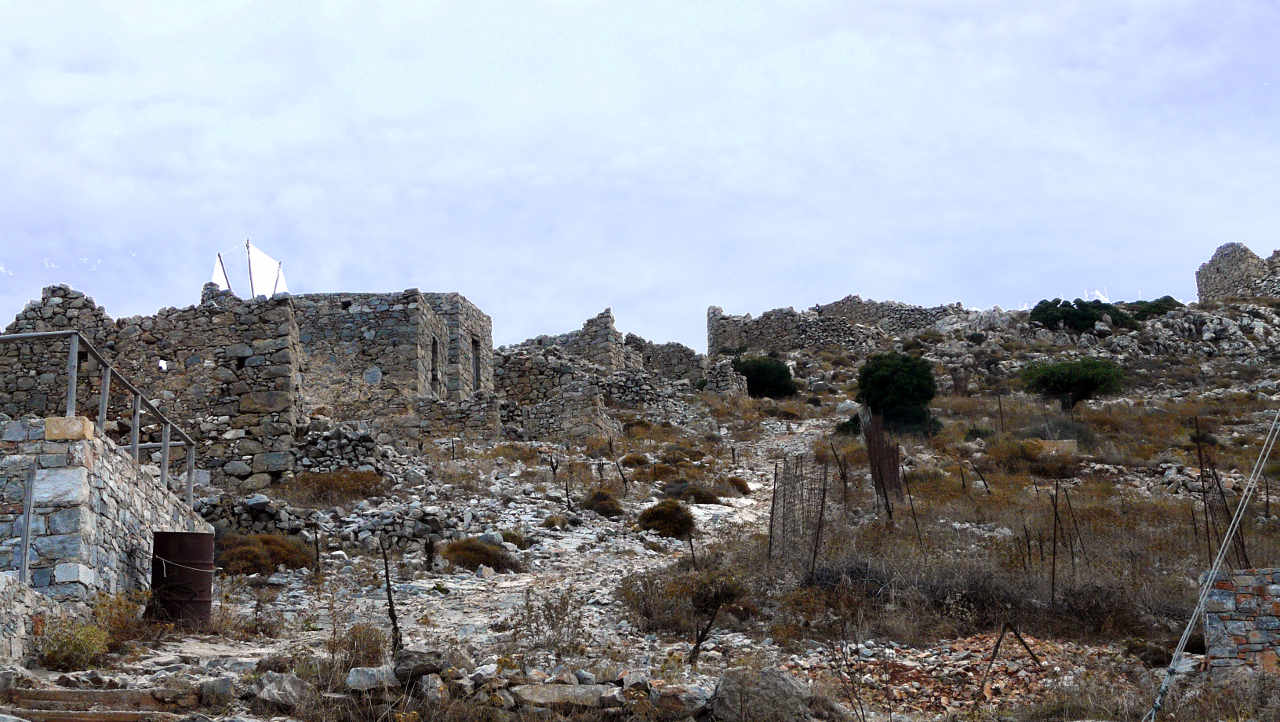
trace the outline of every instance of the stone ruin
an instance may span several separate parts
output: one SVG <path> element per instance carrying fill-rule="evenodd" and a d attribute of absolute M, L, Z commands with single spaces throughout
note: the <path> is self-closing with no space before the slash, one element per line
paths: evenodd
<path fill-rule="evenodd" d="M 86 295 L 61 285 L 45 289 L 40 300 L 30 303 L 4 332 L 13 333 L 77 329 L 126 376 L 155 397 L 172 417 L 182 420 L 198 441 L 200 469 L 239 488 L 262 488 L 293 473 L 296 466 L 296 443 L 312 414 L 352 418 L 395 419 L 391 429 L 407 439 L 454 434 L 495 435 L 498 431 L 498 404 L 494 392 L 491 319 L 458 293 L 421 293 L 415 289 L 386 294 L 314 294 L 245 300 L 207 283 L 198 306 L 160 309 L 155 315 L 113 320 Z M 0 344 L 0 413 L 12 416 L 62 414 L 62 389 L 66 389 L 65 340 Z M 100 381 L 94 359 L 85 356 L 77 382 L 80 414 L 94 417 Z M 112 391 L 109 419 L 129 419 L 125 397 Z M 107 433 L 123 437 L 127 420 L 109 423 Z M 144 428 L 144 441 L 156 441 L 151 429 Z"/>
<path fill-rule="evenodd" d="M 1200 303 L 1242 298 L 1267 297 L 1280 297 L 1280 249 L 1264 260 L 1241 243 L 1228 243 L 1219 247 L 1208 261 L 1200 266 L 1196 274 L 1198 295 Z"/>
<path fill-rule="evenodd" d="M 726 315 L 721 307 L 713 306 L 707 310 L 707 341 L 709 354 L 763 353 L 838 347 L 853 351 L 870 349 L 880 338 L 911 335 L 933 327 L 939 320 L 966 312 L 959 303 L 944 306 L 924 307 L 894 302 L 877 302 L 852 295 L 843 299 L 799 312 L 790 307 L 770 310 L 755 318 L 750 315 Z"/>

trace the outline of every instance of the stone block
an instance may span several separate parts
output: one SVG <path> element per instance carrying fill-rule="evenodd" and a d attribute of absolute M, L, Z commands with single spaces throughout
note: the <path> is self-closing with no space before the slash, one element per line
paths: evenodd
<path fill-rule="evenodd" d="M 292 398 L 290 394 L 277 391 L 263 391 L 259 392 L 248 392 L 241 396 L 239 402 L 239 409 L 241 413 L 272 413 L 286 410 L 292 405 Z"/>
<path fill-rule="evenodd" d="M 87 470 L 82 467 L 63 467 L 65 468 L 36 469 L 34 481 L 34 502 L 36 506 L 62 506 L 83 504 L 89 500 L 90 490 Z"/>
<path fill-rule="evenodd" d="M 90 516 L 89 510 L 84 507 L 73 507 L 47 515 L 47 524 L 48 532 L 54 534 L 68 534 L 81 532 L 89 526 Z"/>
<path fill-rule="evenodd" d="M 32 548 L 35 554 L 44 562 L 88 561 L 89 548 L 84 539 L 78 534 L 67 534 L 63 535 L 54 535 L 32 538 Z"/>
<path fill-rule="evenodd" d="M 44 426 L 44 439 L 48 441 L 67 441 L 90 440 L 94 438 L 94 423 L 85 417 L 50 417 L 45 419 Z"/>
<path fill-rule="evenodd" d="M 292 469 L 294 460 L 293 454 L 289 452 L 264 452 L 266 453 L 255 454 L 253 460 L 252 471 L 256 473 L 279 471 L 284 471 Z"/>
<path fill-rule="evenodd" d="M 96 577 L 94 570 L 80 563 L 61 563 L 54 566 L 53 578 L 54 582 L 59 584 L 66 583 L 79 583 L 90 587 L 94 585 Z"/>

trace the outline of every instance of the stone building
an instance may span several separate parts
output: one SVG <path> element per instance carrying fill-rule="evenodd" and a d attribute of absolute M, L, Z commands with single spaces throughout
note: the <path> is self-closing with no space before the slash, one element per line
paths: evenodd
<path fill-rule="evenodd" d="M 1274 297 L 1280 296 L 1280 251 L 1273 252 L 1265 261 L 1241 243 L 1228 243 L 1219 247 L 1208 261 L 1200 266 L 1196 274 L 1198 295 L 1201 303 L 1235 298 Z"/>
<path fill-rule="evenodd" d="M 61 285 L 44 289 L 41 299 L 31 302 L 6 329 L 6 333 L 78 329 L 126 376 L 153 394 L 174 418 L 184 420 L 200 445 L 200 466 L 245 488 L 260 488 L 294 472 L 296 441 L 312 413 L 359 419 L 395 419 L 394 430 L 406 443 L 421 443 L 423 438 L 458 433 L 493 435 L 499 430 L 494 384 L 491 319 L 457 293 L 424 294 L 414 289 L 388 294 L 313 294 L 245 300 L 207 283 L 198 306 L 162 309 L 153 315 L 113 320 L 86 295 Z M 0 344 L 0 412 L 12 416 L 61 414 L 62 392 L 66 384 L 65 341 Z M 77 382 L 80 413 L 94 417 L 99 375 L 92 358 L 85 358 Z M 128 418 L 124 397 L 111 396 L 112 419 Z M 109 431 L 124 432 L 117 423 Z"/>

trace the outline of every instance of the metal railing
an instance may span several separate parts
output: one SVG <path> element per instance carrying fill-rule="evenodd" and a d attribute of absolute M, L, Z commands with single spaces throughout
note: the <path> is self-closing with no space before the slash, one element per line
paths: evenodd
<path fill-rule="evenodd" d="M 101 387 L 99 395 L 96 425 L 99 434 L 105 435 L 110 390 L 114 379 L 132 394 L 130 438 L 129 447 L 131 456 L 135 463 L 140 462 L 140 451 L 159 448 L 161 452 L 161 485 L 167 490 L 171 447 L 186 447 L 186 469 L 185 496 L 188 506 L 193 506 L 193 488 L 196 457 L 195 440 L 167 417 L 149 401 L 137 387 L 124 376 L 77 330 L 0 334 L 0 343 L 48 340 L 68 338 L 69 349 L 67 355 L 66 370 L 68 379 L 66 395 L 65 417 L 77 416 L 77 383 L 79 371 L 79 354 L 82 349 L 99 362 L 102 368 Z M 162 424 L 162 441 L 158 443 L 140 443 L 141 414 L 144 408 Z M 179 437 L 178 441 L 171 440 L 173 435 Z"/>

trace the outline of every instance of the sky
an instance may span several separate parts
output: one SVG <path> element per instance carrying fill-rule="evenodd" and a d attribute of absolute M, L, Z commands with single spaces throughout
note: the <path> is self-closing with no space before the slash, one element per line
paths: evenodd
<path fill-rule="evenodd" d="M 838 2 L 503 0 L 385 3 L 0 2 L 0 327 L 48 284 L 66 283 L 87 293 L 116 318 L 196 303 L 217 252 L 238 260 L 246 238 L 283 262 L 292 292 L 458 290 L 491 315 L 497 345 L 570 330 L 608 306 L 622 331 L 705 349 L 705 311 L 712 304 L 736 314 L 830 302 L 850 294 L 915 303 L 1019 308 L 1043 298 L 1102 293 L 1115 300 L 1195 296 L 1194 271 L 1222 242 L 1242 241 L 1264 257 L 1279 245 L 1280 6 L 1273 2 L 1005 2 L 970 0 Z"/>

